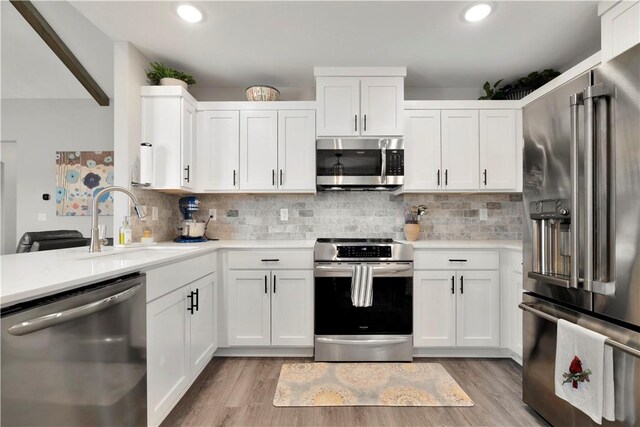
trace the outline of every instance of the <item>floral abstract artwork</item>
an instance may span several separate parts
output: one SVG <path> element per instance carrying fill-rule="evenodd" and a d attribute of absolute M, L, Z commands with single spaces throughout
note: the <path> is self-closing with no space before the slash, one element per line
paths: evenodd
<path fill-rule="evenodd" d="M 94 195 L 107 186 L 113 185 L 113 173 L 114 155 L 113 151 L 56 151 L 57 176 L 56 199 L 56 215 L 61 216 L 86 216 L 91 215 L 91 207 Z M 113 215 L 113 200 L 112 193 L 107 193 L 101 197 L 98 206 L 100 215 Z"/>

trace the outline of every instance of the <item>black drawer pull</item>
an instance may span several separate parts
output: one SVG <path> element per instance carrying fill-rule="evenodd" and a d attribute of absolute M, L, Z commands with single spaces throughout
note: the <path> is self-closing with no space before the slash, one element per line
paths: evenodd
<path fill-rule="evenodd" d="M 264 293 L 267 294 L 268 292 L 267 282 L 268 278 L 267 280 L 267 275 L 265 275 L 264 278 Z"/>
<path fill-rule="evenodd" d="M 461 284 L 460 291 L 462 295 L 464 292 L 464 278 L 462 275 L 460 278 L 460 286 Z"/>
<path fill-rule="evenodd" d="M 262 262 L 279 262 L 279 259 L 278 259 L 272 258 L 274 259 L 261 259 Z"/>
<path fill-rule="evenodd" d="M 449 259 L 449 262 L 467 262 L 467 259 Z"/>

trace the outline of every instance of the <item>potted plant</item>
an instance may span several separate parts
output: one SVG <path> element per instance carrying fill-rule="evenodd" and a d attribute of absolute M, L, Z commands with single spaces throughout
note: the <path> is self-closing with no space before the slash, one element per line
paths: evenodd
<path fill-rule="evenodd" d="M 196 83 L 195 79 L 190 75 L 167 66 L 165 64 L 158 62 L 150 62 L 150 69 L 146 70 L 148 81 L 151 85 L 178 85 L 185 88 Z"/>
<path fill-rule="evenodd" d="M 500 88 L 497 87 L 503 80 L 498 81 L 492 86 L 488 81 L 482 86 L 486 94 L 482 96 L 478 100 L 517 100 L 522 98 L 560 75 L 560 72 L 552 69 L 546 69 L 540 72 L 536 71 L 530 73 L 526 76 L 521 77 L 515 82 L 504 86 Z"/>
<path fill-rule="evenodd" d="M 405 223 L 403 227 L 405 238 L 409 241 L 414 241 L 418 240 L 419 235 L 420 231 L 420 227 L 419 220 L 422 215 L 426 213 L 427 207 L 424 205 L 420 205 L 418 206 L 404 207 L 404 213 Z"/>

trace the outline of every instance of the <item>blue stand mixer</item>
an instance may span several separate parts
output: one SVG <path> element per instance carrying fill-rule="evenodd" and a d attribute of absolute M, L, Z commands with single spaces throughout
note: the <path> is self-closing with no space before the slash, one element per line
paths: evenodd
<path fill-rule="evenodd" d="M 207 226 L 210 218 L 205 222 L 200 222 L 195 219 L 194 214 L 200 210 L 200 201 L 194 196 L 187 196 L 179 199 L 179 208 L 183 218 L 181 221 L 179 228 L 181 235 L 174 240 L 175 242 L 182 243 L 197 243 L 209 241 L 205 235 Z"/>

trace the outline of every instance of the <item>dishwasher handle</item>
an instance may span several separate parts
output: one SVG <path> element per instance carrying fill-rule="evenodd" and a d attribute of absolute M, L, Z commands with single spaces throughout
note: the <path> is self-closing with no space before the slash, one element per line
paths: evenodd
<path fill-rule="evenodd" d="M 46 315 L 16 324 L 8 328 L 8 333 L 15 336 L 21 336 L 60 324 L 66 322 L 90 315 L 123 302 L 134 296 L 144 284 L 137 284 L 125 290 L 93 302 L 63 311 Z"/>

